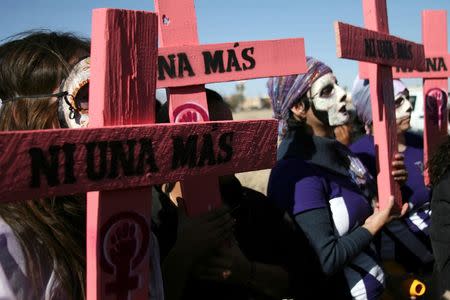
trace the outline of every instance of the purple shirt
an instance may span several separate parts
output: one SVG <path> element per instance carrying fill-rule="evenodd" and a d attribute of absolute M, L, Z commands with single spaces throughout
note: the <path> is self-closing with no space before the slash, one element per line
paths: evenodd
<path fill-rule="evenodd" d="M 405 166 L 408 173 L 408 179 L 401 189 L 403 202 L 408 202 L 410 210 L 405 220 L 412 231 L 417 232 L 422 231 L 428 235 L 427 227 L 429 227 L 431 214 L 430 205 L 431 194 L 430 189 L 426 187 L 424 183 L 423 172 L 424 167 L 423 160 L 423 149 L 420 137 L 408 133 L 405 135 L 407 148 L 404 153 L 405 159 Z M 373 136 L 367 135 L 361 138 L 349 147 L 361 160 L 367 167 L 375 179 L 376 177 L 376 164 L 374 142 Z"/>
<path fill-rule="evenodd" d="M 336 237 L 344 236 L 362 225 L 367 217 L 371 215 L 372 209 L 367 200 L 349 177 L 334 173 L 298 158 L 281 159 L 272 171 L 269 183 L 269 197 L 294 217 L 312 209 L 329 208 L 331 212 Z M 352 297 L 362 299 L 375 299 L 380 296 L 384 288 L 384 274 L 380 266 L 374 246 L 370 244 L 344 267 L 343 272 Z"/>

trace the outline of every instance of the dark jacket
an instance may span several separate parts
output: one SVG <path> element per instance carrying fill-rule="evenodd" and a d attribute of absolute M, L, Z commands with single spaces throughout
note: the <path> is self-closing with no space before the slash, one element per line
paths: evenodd
<path fill-rule="evenodd" d="M 431 217 L 431 228 L 430 232 L 432 245 L 435 258 L 435 263 L 434 274 L 437 279 L 435 289 L 438 295 L 442 295 L 446 290 L 450 290 L 450 169 L 442 178 L 438 184 L 433 189 L 432 200 L 431 204 L 433 213 Z"/>

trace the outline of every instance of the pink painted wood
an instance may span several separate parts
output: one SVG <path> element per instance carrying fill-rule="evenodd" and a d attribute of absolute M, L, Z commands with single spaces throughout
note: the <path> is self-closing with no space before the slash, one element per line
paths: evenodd
<path fill-rule="evenodd" d="M 448 73 L 445 77 L 439 78 L 428 78 L 424 76 L 423 84 L 425 116 L 424 121 L 424 163 L 426 164 L 441 143 L 445 141 L 448 134 L 448 116 L 447 112 L 448 90 Z M 423 41 L 425 49 L 425 53 L 431 56 L 438 54 L 448 55 L 447 11 L 443 10 L 425 11 L 422 14 L 423 23 L 422 28 Z M 429 177 L 428 170 L 425 170 L 425 183 L 429 185 Z M 450 65 L 446 65 L 447 69 Z"/>
<path fill-rule="evenodd" d="M 426 10 L 422 12 L 422 31 L 425 54 L 427 62 L 427 72 L 419 72 L 406 69 L 393 68 L 394 78 L 423 78 L 423 98 L 425 111 L 424 116 L 424 165 L 428 160 L 447 135 L 448 116 L 446 112 L 446 107 L 448 91 L 448 77 L 450 77 L 450 56 L 447 41 L 448 37 L 447 30 L 447 11 L 443 10 Z M 424 169 L 424 176 L 425 184 L 429 185 L 429 178 L 428 169 Z"/>
<path fill-rule="evenodd" d="M 398 185 L 391 177 L 393 156 L 398 152 L 396 126 L 392 73 L 391 67 L 382 65 L 371 64 L 369 67 L 369 76 L 373 122 L 374 138 L 377 161 L 377 169 L 378 197 L 381 209 L 387 206 L 388 199 L 392 194 L 395 198 L 395 206 L 396 210 L 400 210 L 402 203 L 401 193 Z M 371 30 L 380 32 L 385 34 L 389 33 L 386 0 L 363 0 L 364 19 L 365 27 Z M 421 65 L 425 65 L 423 49 L 421 52 Z"/>
<path fill-rule="evenodd" d="M 254 41 L 218 44 L 172 47 L 164 47 L 159 50 L 159 68 L 157 88 L 188 86 L 202 83 L 210 83 L 243 80 L 243 79 L 268 77 L 278 73 L 282 73 L 287 75 L 298 74 L 300 69 L 306 71 L 306 60 L 291 60 L 295 55 L 305 56 L 304 39 L 284 39 L 282 40 L 260 41 Z M 179 73 L 180 65 L 183 71 Z"/>
<path fill-rule="evenodd" d="M 425 50 L 426 62 L 427 70 L 423 72 L 413 70 L 408 68 L 404 69 L 396 67 L 393 68 L 393 78 L 415 78 L 440 79 L 450 77 L 450 54 L 437 54 L 431 57 L 427 52 L 426 44 L 424 44 Z"/>
<path fill-rule="evenodd" d="M 402 203 L 402 198 L 399 186 L 393 179 L 391 175 L 392 171 L 392 163 L 394 154 L 398 152 L 395 115 L 394 97 L 391 67 L 381 65 L 371 64 L 369 68 L 369 73 L 370 89 L 373 121 L 374 139 L 377 162 L 377 171 L 378 197 L 381 210 L 387 206 L 388 199 L 392 194 L 395 198 L 396 209 L 400 210 Z M 365 27 L 371 30 L 387 34 L 389 33 L 386 0 L 363 0 L 364 19 Z M 422 64 L 425 65 L 424 60 L 424 55 L 422 49 Z"/>
<path fill-rule="evenodd" d="M 159 16 L 159 43 L 160 47 L 164 47 L 195 46 L 199 44 L 198 37 L 195 10 L 193 0 L 181 0 L 176 1 L 162 0 L 155 0 L 155 9 Z M 182 120 L 193 122 L 198 121 L 209 121 L 209 115 L 207 101 L 204 86 L 197 82 L 201 85 L 192 85 L 187 87 L 171 88 L 167 90 L 169 95 L 168 99 L 169 103 L 169 117 L 171 122 L 179 122 Z M 221 206 L 221 196 L 220 196 L 218 179 L 214 177 L 205 177 L 199 176 L 190 178 L 185 181 L 181 182 L 181 189 L 188 215 L 199 215 L 217 207 Z M 202 204 L 199 199 L 208 199 Z M 195 116 L 190 118 L 187 116 Z"/>
<path fill-rule="evenodd" d="M 364 29 L 340 22 L 335 22 L 335 30 L 337 38 L 337 56 L 343 58 L 348 58 L 360 61 L 368 62 L 380 65 L 403 67 L 421 71 L 425 71 L 424 52 L 423 46 L 409 41 L 392 36 L 388 34 L 372 30 Z"/>
<path fill-rule="evenodd" d="M 157 17 L 154 13 L 107 9 L 95 9 L 93 13 L 92 25 L 90 99 L 97 99 L 89 103 L 90 126 L 95 127 L 131 124 L 154 123 L 154 107 L 156 83 L 157 33 Z M 148 295 L 149 270 L 151 205 L 151 187 L 146 187 L 124 190 L 92 192 L 87 194 L 87 299 L 146 299 Z"/>
<path fill-rule="evenodd" d="M 177 53 L 176 57 L 185 60 L 184 57 L 178 57 L 178 53 L 191 53 L 192 60 L 196 76 L 189 78 L 187 69 L 184 74 L 183 81 L 171 80 L 169 85 L 165 83 L 158 83 L 159 86 L 168 86 L 169 100 L 169 115 L 171 122 L 190 121 L 205 121 L 209 120 L 208 108 L 204 88 L 204 83 L 223 81 L 238 80 L 266 76 L 274 76 L 303 73 L 306 69 L 306 59 L 304 53 L 303 39 L 281 41 L 279 45 L 265 46 L 271 44 L 266 42 L 240 42 L 233 44 L 233 49 L 244 49 L 254 45 L 254 51 L 248 50 L 244 53 L 240 50 L 234 50 L 238 63 L 234 64 L 231 60 L 232 71 L 208 76 L 205 75 L 204 57 L 199 51 L 226 49 L 227 60 L 223 63 L 227 66 L 232 53 L 227 51 L 231 48 L 215 45 L 199 46 L 194 4 L 194 0 L 155 0 L 155 7 L 159 15 L 160 33 L 159 38 L 160 54 Z M 217 178 L 211 177 L 190 177 L 181 183 L 182 194 L 186 200 L 187 214 L 192 215 L 201 214 L 221 205 L 221 198 Z M 256 64 L 253 71 L 249 70 L 237 71 L 236 64 L 251 66 L 252 58 Z M 275 63 L 279 63 L 285 67 L 278 67 Z M 289 49 L 281 49 L 283 44 Z M 207 199 L 203 203 L 199 199 Z M 293 46 L 298 48 L 288 48 Z"/>
<path fill-rule="evenodd" d="M 393 156 L 398 152 L 394 102 L 392 76 L 392 66 L 408 66 L 420 70 L 425 70 L 425 60 L 423 47 L 419 45 L 394 37 L 389 36 L 386 0 L 363 0 L 364 20 L 365 26 L 369 31 L 356 30 L 352 27 L 337 25 L 338 53 L 348 58 L 370 62 L 366 64 L 368 77 L 370 81 L 370 88 L 375 146 L 377 161 L 377 168 L 378 196 L 380 208 L 387 207 L 389 196 L 393 195 L 395 199 L 395 207 L 397 211 L 401 208 L 402 200 L 399 185 L 391 178 Z M 383 39 L 389 42 L 378 42 Z M 342 38 L 338 33 L 343 33 Z M 353 45 L 355 50 L 350 49 Z"/>
<path fill-rule="evenodd" d="M 267 168 L 275 164 L 277 120 L 251 120 L 246 122 L 227 121 L 171 124 L 114 126 L 84 129 L 64 129 L 8 132 L 0 133 L 0 149 L 4 149 L 0 158 L 3 176 L 0 177 L 0 201 L 13 201 L 19 199 L 28 199 L 50 195 L 63 195 L 96 191 L 124 189 L 130 187 L 142 187 L 181 180 L 194 175 L 216 176 Z M 53 161 L 49 149 L 54 149 Z M 121 153 L 125 154 L 125 159 L 119 159 Z"/>

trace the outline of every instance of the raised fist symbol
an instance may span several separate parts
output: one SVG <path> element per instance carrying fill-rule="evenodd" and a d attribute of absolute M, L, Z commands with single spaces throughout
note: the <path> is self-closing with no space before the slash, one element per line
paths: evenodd
<path fill-rule="evenodd" d="M 426 99 L 426 108 L 430 122 L 431 123 L 440 127 L 442 126 L 442 122 L 445 118 L 445 113 L 447 105 L 447 96 L 445 92 L 438 88 L 434 88 L 427 92 Z"/>
<path fill-rule="evenodd" d="M 185 111 L 179 118 L 179 122 L 181 123 L 186 122 L 197 122 L 198 120 L 198 116 L 196 112 L 194 111 Z"/>
<path fill-rule="evenodd" d="M 112 263 L 118 266 L 126 263 L 129 267 L 130 262 L 136 254 L 138 242 L 136 236 L 136 225 L 133 223 L 124 222 L 119 225 L 111 235 L 110 243 L 108 252 Z"/>
<path fill-rule="evenodd" d="M 200 122 L 203 121 L 208 121 L 209 119 L 208 115 L 207 110 L 201 106 L 195 103 L 186 103 L 185 104 L 178 106 L 173 112 L 174 122 L 177 123 Z"/>

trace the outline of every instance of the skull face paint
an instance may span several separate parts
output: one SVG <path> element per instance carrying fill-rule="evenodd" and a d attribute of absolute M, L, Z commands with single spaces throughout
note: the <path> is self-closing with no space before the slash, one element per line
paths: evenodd
<path fill-rule="evenodd" d="M 397 122 L 402 121 L 400 120 L 410 119 L 412 110 L 412 106 L 410 101 L 409 100 L 409 94 L 407 90 L 404 92 L 400 93 L 397 95 L 395 97 L 396 118 Z"/>
<path fill-rule="evenodd" d="M 78 62 L 68 76 L 61 85 L 60 90 L 68 93 L 59 103 L 59 107 L 58 109 L 60 122 L 63 127 L 74 128 L 87 127 L 89 123 L 88 106 L 88 93 L 89 87 L 90 65 L 90 58 L 89 57 Z"/>
<path fill-rule="evenodd" d="M 337 85 L 336 78 L 332 73 L 328 73 L 316 80 L 312 85 L 308 96 L 312 103 L 313 114 L 324 124 L 331 126 L 337 126 L 345 124 L 349 121 L 349 115 L 346 108 L 346 93 L 342 88 Z"/>

